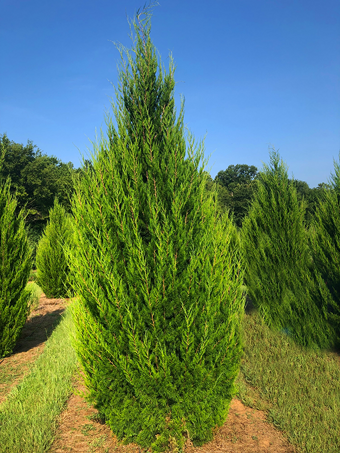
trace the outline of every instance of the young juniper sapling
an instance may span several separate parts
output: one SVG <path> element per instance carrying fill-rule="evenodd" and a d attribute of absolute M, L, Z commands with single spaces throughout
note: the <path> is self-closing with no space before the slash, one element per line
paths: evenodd
<path fill-rule="evenodd" d="M 71 243 L 73 231 L 71 220 L 71 216 L 67 214 L 63 206 L 59 203 L 57 198 L 55 198 L 54 205 L 50 212 L 49 221 L 38 244 L 36 255 L 37 275 L 37 283 L 41 288 L 47 297 L 52 298 L 57 298 L 68 297 L 71 291 L 71 286 L 69 280 L 69 268 L 64 250 L 65 243 Z"/>

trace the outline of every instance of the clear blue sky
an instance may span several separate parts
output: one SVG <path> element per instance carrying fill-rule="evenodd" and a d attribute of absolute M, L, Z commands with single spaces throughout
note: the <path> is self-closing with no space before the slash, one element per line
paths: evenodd
<path fill-rule="evenodd" d="M 340 0 L 309 1 L 305 0 L 213 0 L 209 3 L 200 1 L 159 0 L 158 5 L 151 8 L 151 39 L 165 71 L 169 73 L 169 55 L 171 51 L 175 67 L 175 95 L 176 119 L 180 111 L 181 93 L 185 98 L 184 123 L 192 134 L 198 147 L 206 133 L 204 153 L 206 159 L 211 155 L 206 168 L 214 178 L 219 171 L 236 164 L 254 165 L 261 171 L 263 162 L 269 164 L 269 149 L 274 146 L 288 167 L 288 176 L 307 182 L 311 188 L 329 180 L 334 170 L 333 160 L 339 161 L 340 139 Z M 112 42 L 120 43 L 130 51 L 134 45 L 130 37 L 129 19 L 134 39 L 136 35 L 132 22 L 138 9 L 150 3 L 143 0 L 112 1 L 104 0 L 60 0 L 56 2 L 37 0 L 0 0 L 0 39 L 1 59 L 0 82 L 0 134 L 7 133 L 9 140 L 26 145 L 29 139 L 45 154 L 56 157 L 66 163 L 71 161 L 77 169 L 81 164 L 81 152 L 87 159 L 97 132 L 100 140 L 100 127 L 106 135 L 105 112 L 106 108 L 117 125 L 109 100 L 117 101 L 111 81 L 118 91 L 118 72 L 121 62 L 119 51 Z"/>

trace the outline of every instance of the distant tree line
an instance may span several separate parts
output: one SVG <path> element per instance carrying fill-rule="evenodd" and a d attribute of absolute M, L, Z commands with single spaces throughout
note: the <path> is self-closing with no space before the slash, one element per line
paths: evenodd
<path fill-rule="evenodd" d="M 0 176 L 6 179 L 9 175 L 11 181 L 10 190 L 11 194 L 16 195 L 18 203 L 16 210 L 17 215 L 22 208 L 26 214 L 25 225 L 30 243 L 33 248 L 34 268 L 35 266 L 35 249 L 49 218 L 49 213 L 53 206 L 56 197 L 67 213 L 72 213 L 69 198 L 74 192 L 72 176 L 81 177 L 86 170 L 93 170 L 92 161 L 85 160 L 85 165 L 76 169 L 72 162 L 64 163 L 58 158 L 41 153 L 40 149 L 29 140 L 26 146 L 9 140 L 5 133 L 0 138 L 0 144 L 3 143 L 6 151 L 2 169 Z M 208 172 L 206 185 L 207 193 L 217 184 L 218 194 L 218 207 L 221 213 L 228 209 L 233 213 L 236 226 L 241 229 L 243 220 L 247 214 L 257 189 L 256 182 L 260 176 L 258 170 L 255 166 L 241 165 L 229 165 L 227 169 L 219 171 L 213 181 Z M 296 188 L 299 201 L 304 197 L 308 203 L 306 214 L 306 225 L 309 226 L 311 219 L 314 214 L 316 205 L 322 191 L 331 188 L 328 184 L 320 183 L 317 188 L 310 188 L 305 181 L 296 180 L 292 181 Z M 188 165 L 191 165 L 188 159 Z"/>
<path fill-rule="evenodd" d="M 213 183 L 218 183 L 219 194 L 218 198 L 221 209 L 230 208 L 234 215 L 235 222 L 238 228 L 242 228 L 242 223 L 244 218 L 247 214 L 257 188 L 256 181 L 260 180 L 260 174 L 255 166 L 239 165 L 229 165 L 227 169 L 219 171 L 214 180 L 210 177 L 207 187 L 208 191 L 212 187 Z M 322 191 L 333 188 L 327 184 L 323 183 L 319 183 L 317 188 L 309 188 L 308 183 L 304 181 L 289 179 L 289 183 L 293 183 L 297 191 L 298 201 L 301 201 L 304 197 L 308 204 L 305 219 L 307 226 L 309 226 Z"/>

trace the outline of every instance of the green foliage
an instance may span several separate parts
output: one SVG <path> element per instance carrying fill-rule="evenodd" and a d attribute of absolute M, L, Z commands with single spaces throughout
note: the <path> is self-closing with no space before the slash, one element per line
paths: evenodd
<path fill-rule="evenodd" d="M 1 258 L 0 263 L 0 359 L 5 356 L 11 354 L 19 337 L 28 315 L 30 308 L 29 300 L 30 292 L 25 289 L 29 276 L 32 265 L 30 251 L 24 226 L 24 216 L 21 210 L 17 217 L 15 213 L 17 201 L 10 195 L 10 182 L 8 178 L 4 184 L 0 177 L 0 254 Z M 5 152 L 4 146 L 1 143 L 1 151 L 0 174 Z"/>
<path fill-rule="evenodd" d="M 219 171 L 215 178 L 215 182 L 217 182 L 226 188 L 230 191 L 234 190 L 237 185 L 248 184 L 257 178 L 258 176 L 257 168 L 254 166 L 242 165 L 238 164 L 237 166 L 229 165 L 227 169 Z"/>
<path fill-rule="evenodd" d="M 68 245 L 72 246 L 72 239 L 73 231 L 71 217 L 67 215 L 63 207 L 56 198 L 53 209 L 50 212 L 50 219 L 45 231 L 40 240 L 38 245 L 36 254 L 37 272 L 37 282 L 45 294 L 49 298 L 59 298 L 68 297 L 71 288 L 69 279 L 70 274 L 69 269 L 64 251 L 64 247 Z"/>
<path fill-rule="evenodd" d="M 247 214 L 254 192 L 254 182 L 258 176 L 257 169 L 255 166 L 241 165 L 237 165 L 229 165 L 227 169 L 219 171 L 214 180 L 220 187 L 219 194 L 220 204 L 226 208 L 227 207 L 233 212 L 236 224 L 239 230 L 242 226 L 243 219 Z"/>
<path fill-rule="evenodd" d="M 37 280 L 37 275 L 35 270 L 34 272 L 33 268 L 30 273 L 29 280 L 29 281 L 34 282 L 38 281 Z"/>
<path fill-rule="evenodd" d="M 118 134 L 111 119 L 107 120 L 108 140 L 102 139 L 100 145 L 94 146 L 93 170 L 85 170 L 83 178 L 76 184 L 72 204 L 74 219 L 74 248 L 64 248 L 74 276 L 73 287 L 79 298 L 77 303 L 71 306 L 76 332 L 72 342 L 84 370 L 89 402 L 93 404 L 120 441 L 137 443 L 154 451 L 165 451 L 172 440 L 181 449 L 188 434 L 196 446 L 212 439 L 214 428 L 225 423 L 231 401 L 237 390 L 234 383 L 239 371 L 243 349 L 243 334 L 241 324 L 245 302 L 241 295 L 243 274 L 240 253 L 235 247 L 238 239 L 236 228 L 226 214 L 218 213 L 216 185 L 210 194 L 206 193 L 207 174 L 198 169 L 202 151 L 195 156 L 190 134 L 189 158 L 185 162 L 186 144 L 183 135 L 183 105 L 176 125 L 172 92 L 175 85 L 171 66 L 169 75 L 156 77 L 157 61 L 153 53 L 150 38 L 143 31 L 143 37 L 138 36 L 135 66 L 129 57 L 134 77 L 123 76 L 123 97 L 120 101 L 120 116 L 112 103 L 118 126 Z"/>
<path fill-rule="evenodd" d="M 40 297 L 43 292 L 39 286 L 33 281 L 27 283 L 26 288 L 30 293 L 30 312 L 39 306 L 39 301 Z"/>
<path fill-rule="evenodd" d="M 45 226 L 44 228 L 44 223 L 40 222 L 38 223 L 30 224 L 26 225 L 26 231 L 29 245 L 31 250 L 32 256 L 32 269 L 36 270 L 36 252 L 39 242 L 39 241 L 42 236 Z"/>
<path fill-rule="evenodd" d="M 84 168 L 74 169 L 71 162 L 66 164 L 51 156 L 42 155 L 40 150 L 35 151 L 36 146 L 29 141 L 26 147 L 9 140 L 6 134 L 0 137 L 0 141 L 6 149 L 6 156 L 0 177 L 11 177 L 11 194 L 17 197 L 16 215 L 22 209 L 26 210 L 25 227 L 32 252 L 33 268 L 36 269 L 36 248 L 43 231 L 46 227 L 50 210 L 53 206 L 54 197 L 57 196 L 60 203 L 68 213 L 71 213 L 71 199 L 74 192 L 73 178 L 78 176 L 82 178 L 87 170 L 94 171 L 91 161 L 85 159 Z M 243 220 L 248 213 L 257 187 L 255 183 L 259 176 L 256 166 L 238 165 L 229 165 L 226 170 L 220 170 L 213 182 L 208 172 L 204 172 L 207 176 L 206 188 L 209 193 L 216 182 L 217 186 L 218 196 L 218 211 L 222 213 L 228 210 L 234 215 L 235 223 L 239 230 L 242 226 Z M 306 217 L 306 224 L 310 225 L 323 190 L 330 187 L 323 183 L 314 189 L 310 189 L 305 181 L 293 180 L 292 183 L 296 186 L 299 202 L 304 197 L 307 202 Z"/>
<path fill-rule="evenodd" d="M 336 176 L 332 176 L 334 191 L 330 190 L 324 190 L 322 194 L 323 198 L 323 202 L 320 201 L 315 213 L 313 224 L 314 234 L 310 236 L 310 246 L 314 263 L 321 274 L 332 296 L 332 299 L 327 307 L 327 316 L 331 323 L 337 330 L 340 337 L 340 238 L 340 209 L 339 205 L 340 193 L 340 169 L 338 164 L 334 161 L 336 173 Z"/>
<path fill-rule="evenodd" d="M 241 165 L 237 165 L 229 165 L 227 169 L 219 171 L 214 180 L 219 186 L 219 205 L 224 211 L 227 207 L 234 214 L 235 222 L 240 231 L 245 217 L 247 216 L 257 190 L 257 182 L 260 178 L 260 174 L 255 166 Z M 319 184 L 317 188 L 311 189 L 305 181 L 287 179 L 296 189 L 299 203 L 304 199 L 308 203 L 305 214 L 306 226 L 310 226 L 317 206 L 324 190 L 330 188 L 326 183 Z"/>
<path fill-rule="evenodd" d="M 0 134 L 0 142 L 6 151 L 2 169 L 0 172 L 0 177 L 5 178 L 9 177 L 11 181 L 10 191 L 13 196 L 15 195 L 17 200 L 16 215 L 22 208 L 25 213 L 25 226 L 33 248 L 33 262 L 34 264 L 35 252 L 36 234 L 41 235 L 41 233 L 46 226 L 49 216 L 49 212 L 53 205 L 55 196 L 57 196 L 59 201 L 68 213 L 70 213 L 70 198 L 74 192 L 72 178 L 80 171 L 74 169 L 72 162 L 65 164 L 53 156 L 42 155 L 39 148 L 35 151 L 36 146 L 29 141 L 26 147 L 9 140 L 5 133 L 2 137 Z"/>
<path fill-rule="evenodd" d="M 331 187 L 323 183 L 319 184 L 317 188 L 310 189 L 308 185 L 305 181 L 293 180 L 288 181 L 296 188 L 298 201 L 300 202 L 304 199 L 306 203 L 305 219 L 307 227 L 310 227 L 313 223 L 313 219 L 318 205 L 323 199 L 323 192 Z"/>
<path fill-rule="evenodd" d="M 307 241 L 312 235 L 307 232 L 304 222 L 306 202 L 299 203 L 294 185 L 289 182 L 284 165 L 278 165 L 279 157 L 275 154 L 270 158 L 274 168 L 261 172 L 256 197 L 249 212 L 249 216 L 245 219 L 241 233 L 241 242 L 246 260 L 245 281 L 250 297 L 268 326 L 276 330 L 288 327 L 295 332 L 293 336 L 297 343 L 310 348 L 326 348 L 334 344 L 335 338 L 334 329 L 330 326 L 324 313 L 324 309 L 331 300 L 331 295 L 315 266 L 311 262 L 311 255 Z"/>

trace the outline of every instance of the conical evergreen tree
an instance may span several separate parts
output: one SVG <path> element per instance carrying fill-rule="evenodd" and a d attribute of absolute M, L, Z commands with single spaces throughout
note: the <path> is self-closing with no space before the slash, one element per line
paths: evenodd
<path fill-rule="evenodd" d="M 330 186 L 335 190 L 325 190 L 317 208 L 312 223 L 314 234 L 310 236 L 310 246 L 314 263 L 321 274 L 332 296 L 332 300 L 327 307 L 327 312 L 329 321 L 336 329 L 340 337 L 340 166 L 334 161 L 335 170 L 336 174 L 331 176 L 333 181 L 329 181 Z"/>
<path fill-rule="evenodd" d="M 70 215 L 66 213 L 64 208 L 55 197 L 54 206 L 50 211 L 49 221 L 41 238 L 38 244 L 36 255 L 37 271 L 37 283 L 48 298 L 64 298 L 72 296 L 72 290 L 70 280 L 70 272 L 66 256 L 64 251 L 64 247 L 72 244 L 73 230 Z"/>
<path fill-rule="evenodd" d="M 119 115 L 112 102 L 118 126 L 117 134 L 111 120 L 107 121 L 109 142 L 103 138 L 93 157 L 93 173 L 87 172 L 75 188 L 72 204 L 75 224 L 75 247 L 66 252 L 74 274 L 74 289 L 79 298 L 71 307 L 77 333 L 72 341 L 85 373 L 85 383 L 89 391 L 88 401 L 93 403 L 119 440 L 137 443 L 154 451 L 165 451 L 175 441 L 180 449 L 188 435 L 196 446 L 212 439 L 214 427 L 223 425 L 228 414 L 230 402 L 237 391 L 234 384 L 239 371 L 243 350 L 243 332 L 241 326 L 245 302 L 240 293 L 243 273 L 240 255 L 231 245 L 236 236 L 235 227 L 225 214 L 218 222 L 216 189 L 210 197 L 205 195 L 206 175 L 198 167 L 202 154 L 193 155 L 191 142 L 188 150 L 192 166 L 185 164 L 186 143 L 183 134 L 183 105 L 176 125 L 172 93 L 174 86 L 173 73 L 163 79 L 162 74 L 156 79 L 157 62 L 149 36 L 150 27 L 138 40 L 135 65 L 131 62 L 134 78 L 123 77 L 123 98 Z"/>
<path fill-rule="evenodd" d="M 27 236 L 25 229 L 25 219 L 22 209 L 16 217 L 15 212 L 17 201 L 10 193 L 10 181 L 8 177 L 6 182 L 0 181 L 0 359 L 12 353 L 18 339 L 27 319 L 30 309 L 29 297 L 30 293 L 26 288 L 32 266 L 31 255 L 31 250 L 28 245 Z M 5 152 L 4 144 L 1 144 L 0 169 L 0 175 Z"/>
<path fill-rule="evenodd" d="M 299 206 L 296 190 L 293 183 L 289 184 L 287 172 L 283 163 L 279 164 L 279 155 L 273 151 L 271 158 L 271 170 L 264 164 L 265 170 L 261 172 L 258 182 L 258 192 L 254 199 L 249 215 L 245 218 L 241 233 L 241 243 L 246 261 L 245 280 L 250 298 L 258 309 L 261 317 L 269 327 L 276 331 L 286 328 L 292 331 L 292 336 L 299 345 L 309 348 L 321 349 L 333 346 L 336 339 L 335 331 L 328 324 L 320 306 L 326 307 L 332 298 L 321 276 L 311 262 L 308 241 L 309 236 L 305 227 L 304 218 L 306 203 L 304 198 Z"/>

